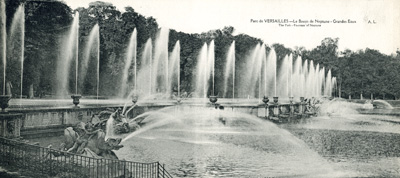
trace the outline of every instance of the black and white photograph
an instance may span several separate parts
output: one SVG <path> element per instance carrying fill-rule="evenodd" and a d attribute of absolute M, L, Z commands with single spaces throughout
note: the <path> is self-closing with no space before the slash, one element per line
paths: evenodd
<path fill-rule="evenodd" d="M 400 177 L 400 1 L 395 0 L 156 0 L 0 0 L 0 178 L 170 178 L 174 177 L 205 178 L 220 177 L 235 178 L 298 177 Z"/>

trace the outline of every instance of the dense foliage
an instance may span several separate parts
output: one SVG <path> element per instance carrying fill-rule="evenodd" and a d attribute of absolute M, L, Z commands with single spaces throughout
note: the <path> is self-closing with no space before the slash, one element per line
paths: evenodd
<path fill-rule="evenodd" d="M 62 2 L 56 1 L 45 1 L 6 0 L 7 27 L 9 27 L 14 13 L 21 3 L 25 3 L 25 58 L 23 95 L 28 95 L 30 86 L 35 91 L 34 96 L 40 96 L 54 94 L 57 61 L 62 41 L 71 26 L 73 15 L 77 10 L 80 14 L 79 43 L 81 47 L 87 42 L 90 30 L 97 23 L 100 28 L 100 94 L 105 96 L 116 95 L 118 88 L 122 69 L 124 65 L 125 50 L 127 47 L 132 30 L 137 29 L 137 42 L 138 60 L 141 56 L 146 42 L 150 38 L 154 40 L 159 29 L 156 19 L 140 15 L 131 7 L 126 7 L 124 12 L 120 12 L 112 4 L 98 1 L 89 4 L 89 8 L 80 8 L 73 10 Z M 290 49 L 281 44 L 272 44 L 277 54 L 278 60 L 282 60 L 286 54 L 302 55 L 303 59 L 311 59 L 328 69 L 332 69 L 332 75 L 337 77 L 339 90 L 342 97 L 352 96 L 359 97 L 361 93 L 365 96 L 372 94 L 376 97 L 396 98 L 400 96 L 400 69 L 400 52 L 395 55 L 388 56 L 372 49 L 367 49 L 355 52 L 349 50 L 338 52 L 338 39 L 326 38 L 316 48 L 309 50 L 302 48 Z M 236 43 L 236 63 L 237 69 L 245 63 L 250 51 L 263 40 L 243 34 L 233 35 L 234 27 L 224 27 L 223 29 L 213 30 L 200 34 L 190 34 L 170 29 L 168 49 L 170 53 L 178 39 L 181 45 L 181 91 L 193 91 L 192 79 L 199 51 L 203 44 L 215 40 L 215 49 L 216 83 L 222 83 L 224 66 L 228 49 L 234 39 Z M 18 71 L 18 64 L 13 57 L 8 57 L 8 79 L 13 85 L 13 94 L 19 95 L 19 75 L 14 71 Z M 95 84 L 86 82 L 80 92 L 86 95 L 95 95 Z M 94 76 L 92 71 L 88 71 L 89 76 Z M 223 88 L 217 85 L 217 92 Z M 270 46 L 264 49 L 269 52 Z"/>

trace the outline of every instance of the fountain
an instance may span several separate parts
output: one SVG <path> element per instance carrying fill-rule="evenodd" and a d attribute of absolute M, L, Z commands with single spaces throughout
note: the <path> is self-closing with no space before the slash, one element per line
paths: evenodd
<path fill-rule="evenodd" d="M 76 13 L 62 56 L 65 60 L 58 63 L 69 69 L 75 59 L 75 70 L 58 70 L 66 77 L 60 80 L 58 94 L 63 97 L 67 92 L 74 93 L 71 97 L 76 107 L 82 102 L 81 108 L 58 108 L 53 105 L 47 108 L 52 114 L 51 119 L 43 115 L 42 122 L 54 123 L 60 121 L 62 126 L 79 123 L 77 127 L 67 129 L 71 134 L 65 137 L 72 137 L 90 131 L 86 136 L 91 144 L 100 144 L 103 149 L 98 150 L 88 143 L 86 147 L 74 146 L 76 142 L 68 143 L 72 147 L 64 147 L 62 150 L 80 154 L 92 150 L 91 155 L 114 159 L 122 158 L 141 161 L 158 160 L 169 163 L 177 176 L 198 177 L 206 177 L 219 176 L 232 177 L 236 176 L 245 177 L 274 176 L 324 175 L 332 169 L 315 151 L 311 151 L 307 145 L 287 131 L 264 119 L 268 119 L 281 121 L 287 114 L 289 118 L 302 118 L 312 116 L 316 114 L 305 108 L 311 105 L 319 110 L 318 96 L 331 96 L 337 89 L 336 79 L 330 70 L 324 68 L 310 60 L 303 61 L 300 55 L 294 60 L 292 54 L 285 56 L 282 61 L 278 60 L 274 49 L 267 50 L 265 44 L 257 44 L 246 57 L 247 63 L 241 65 L 239 58 L 243 54 L 235 56 L 235 44 L 240 42 L 232 42 L 227 53 L 224 76 L 215 76 L 215 60 L 222 60 L 214 55 L 215 45 L 213 40 L 205 42 L 200 51 L 193 83 L 196 88 L 195 93 L 200 99 L 186 99 L 181 103 L 180 70 L 186 65 L 181 65 L 181 42 L 177 39 L 171 53 L 168 53 L 168 45 L 169 29 L 161 28 L 154 44 L 150 37 L 144 46 L 141 58 L 137 62 L 137 30 L 133 29 L 127 51 L 121 80 L 120 97 L 127 100 L 107 100 L 99 105 L 93 105 L 79 94 L 78 86 L 83 88 L 89 62 L 93 56 L 97 54 L 97 100 L 99 93 L 99 65 L 100 49 L 99 26 L 95 25 L 90 33 L 82 60 L 78 64 L 78 46 L 79 14 Z M 25 116 L 6 113 L 10 96 L 6 95 L 5 82 L 6 60 L 3 53 L 4 70 L 3 83 L 3 94 L 0 98 L 0 104 L 3 112 L 0 116 L 2 122 L 1 136 L 19 136 L 18 130 L 8 133 L 7 129 L 22 126 L 21 118 L 25 117 L 24 126 L 35 127 L 34 123 L 39 118 L 29 119 L 34 114 L 27 112 Z M 101 120 L 98 111 L 107 107 L 116 108 L 125 102 L 125 106 L 121 113 L 117 110 L 109 111 Z M 75 92 L 68 91 L 68 78 L 71 71 L 75 71 Z M 222 87 L 224 94 L 215 93 L 215 79 L 224 83 Z M 129 72 L 133 68 L 133 81 L 130 81 Z M 264 110 L 266 118 L 258 114 L 260 110 Z M 21 65 L 23 71 L 23 51 L 22 49 Z M 12 125 L 8 120 L 11 116 L 14 120 Z M 54 99 L 54 104 L 63 101 Z M 170 96 L 176 96 L 176 103 Z M 269 97 L 273 97 L 273 103 L 269 101 Z M 90 121 L 91 125 L 81 125 Z M 77 64 L 81 65 L 79 74 Z M 133 90 L 129 87 L 130 83 L 134 86 Z M 163 94 L 161 99 L 157 94 Z M 41 109 L 33 108 L 35 112 Z M 5 26 L 4 20 L 1 27 Z M 125 148 L 120 144 L 125 143 Z M 3 49 L 6 43 L 2 43 Z M 327 108 L 323 107 L 325 113 Z M 184 170 L 189 167 L 189 171 Z"/>
<path fill-rule="evenodd" d="M 142 119 L 145 124 L 139 131 L 129 134 L 120 142 L 126 145 L 115 153 L 120 157 L 139 160 L 156 159 L 169 164 L 171 173 L 178 177 L 193 177 L 216 176 L 239 177 L 278 176 L 314 175 L 319 174 L 320 176 L 332 173 L 329 164 L 300 140 L 285 130 L 278 127 L 270 122 L 262 120 L 254 116 L 246 114 L 204 107 L 180 106 L 174 106 L 142 114 L 131 120 Z M 156 146 L 160 144 L 172 149 L 163 149 Z M 267 172 L 263 168 L 269 168 Z"/>
<path fill-rule="evenodd" d="M 246 58 L 250 62 L 243 64 L 237 62 L 235 47 L 236 42 L 232 41 L 226 56 L 224 75 L 218 81 L 223 79 L 223 94 L 215 93 L 215 60 L 221 60 L 215 56 L 214 40 L 205 42 L 199 53 L 194 79 L 195 95 L 201 100 L 189 99 L 181 103 L 180 85 L 181 75 L 181 43 L 177 39 L 171 53 L 168 53 L 168 46 L 169 30 L 165 28 L 160 29 L 154 43 L 150 37 L 144 46 L 140 61 L 137 61 L 137 45 L 138 32 L 133 29 L 126 53 L 119 94 L 121 98 L 128 98 L 124 101 L 120 100 L 105 104 L 104 106 L 118 107 L 125 101 L 125 107 L 120 114 L 118 110 L 95 122 L 98 110 L 103 109 L 97 104 L 95 110 L 86 106 L 93 106 L 79 94 L 78 86 L 83 87 L 87 76 L 86 72 L 94 55 L 97 55 L 97 100 L 99 93 L 100 40 L 99 25 L 95 25 L 90 32 L 83 55 L 82 61 L 78 61 L 79 33 L 79 13 L 76 12 L 73 22 L 58 62 L 58 86 L 57 93 L 60 97 L 72 92 L 73 103 L 77 108 L 82 100 L 81 109 L 67 108 L 68 114 L 63 113 L 61 121 L 70 124 L 81 124 L 76 128 L 68 131 L 81 132 L 91 126 L 81 125 L 87 121 L 94 125 L 96 134 L 87 134 L 92 138 L 100 138 L 102 144 L 108 145 L 106 152 L 110 158 L 117 159 L 109 151 L 121 149 L 120 143 L 129 143 L 131 138 L 140 140 L 149 130 L 168 129 L 171 123 L 176 123 L 178 127 L 186 123 L 189 127 L 177 128 L 185 131 L 177 134 L 184 135 L 192 128 L 198 137 L 190 137 L 179 142 L 197 142 L 193 144 L 216 143 L 226 149 L 226 138 L 222 135 L 227 134 L 236 139 L 235 135 L 250 134 L 250 140 L 256 137 L 264 129 L 270 129 L 286 136 L 292 137 L 270 123 L 257 118 L 252 109 L 264 109 L 267 120 L 272 118 L 279 119 L 290 112 L 290 118 L 297 114 L 302 114 L 305 103 L 304 96 L 311 97 L 318 97 L 326 93 L 332 94 L 332 88 L 335 84 L 329 70 L 325 78 L 325 68 L 320 68 L 319 64 L 314 65 L 313 61 L 305 61 L 302 66 L 302 57 L 293 60 L 293 55 L 286 56 L 282 61 L 278 61 L 276 51 L 272 48 L 268 51 L 265 44 L 257 44 Z M 3 56 L 4 71 L 3 82 L 3 94 L 0 98 L 1 106 L 4 113 L 11 96 L 5 95 L 5 82 L 6 60 Z M 68 91 L 68 78 L 73 70 L 75 81 L 74 92 Z M 249 144 L 233 141 L 233 149 L 243 152 L 237 145 L 249 146 Z M 83 152 L 82 148 L 71 146 L 63 149 L 79 153 Z M 264 126 L 256 132 L 252 129 L 258 124 Z M 219 139 L 208 139 L 208 131 Z M 133 66 L 133 81 L 130 81 L 129 72 Z M 170 139 L 176 139 L 175 134 L 164 134 Z M 284 141 L 301 144 L 295 138 Z M 188 115 L 192 115 L 200 120 L 187 119 Z M 268 149 L 266 145 L 255 145 L 262 149 Z M 168 106 L 174 108 L 174 117 L 170 116 L 172 112 Z M 295 102 L 294 97 L 300 97 L 300 103 Z M 132 135 L 127 133 L 138 129 L 143 127 Z M 23 51 L 22 49 L 21 67 L 23 70 Z M 273 97 L 273 104 L 269 104 L 269 97 Z M 171 95 L 176 97 L 176 103 L 171 100 Z M 253 116 L 237 113 L 244 112 L 253 114 Z M 214 108 L 210 109 L 207 97 Z M 134 104 L 127 111 L 128 103 Z M 129 87 L 130 83 L 135 87 L 132 91 Z M 140 116 L 129 120 L 130 116 Z M 226 98 L 232 94 L 231 100 Z M 258 99 L 252 101 L 249 97 Z M 73 64 L 75 69 L 70 71 Z M 24 124 L 33 124 L 28 121 Z M 93 118 L 87 119 L 91 114 Z M 246 103 L 242 102 L 247 97 Z M 93 151 L 97 154 L 104 153 Z M 164 95 L 160 99 L 159 94 Z M 289 110 L 284 108 L 291 106 Z M 273 114 L 269 114 L 272 108 Z M 103 103 L 112 101 L 108 100 Z"/>

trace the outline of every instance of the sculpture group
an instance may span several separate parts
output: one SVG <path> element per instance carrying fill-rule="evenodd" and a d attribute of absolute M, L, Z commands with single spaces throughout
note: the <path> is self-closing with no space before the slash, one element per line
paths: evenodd
<path fill-rule="evenodd" d="M 120 108 L 115 111 L 108 109 L 100 112 L 96 115 L 93 115 L 91 119 L 85 123 L 80 121 L 75 127 L 69 127 L 64 130 L 64 135 L 65 139 L 61 146 L 61 151 L 64 151 L 88 156 L 98 158 L 118 159 L 117 155 L 111 150 L 118 150 L 124 146 L 120 144 L 122 139 L 117 137 L 113 138 L 107 138 L 107 130 L 114 133 L 108 133 L 109 135 L 129 133 L 134 131 L 140 128 L 139 123 L 133 122 L 128 122 L 127 116 L 122 114 Z M 112 124 L 113 129 L 107 129 L 107 124 L 111 118 Z"/>

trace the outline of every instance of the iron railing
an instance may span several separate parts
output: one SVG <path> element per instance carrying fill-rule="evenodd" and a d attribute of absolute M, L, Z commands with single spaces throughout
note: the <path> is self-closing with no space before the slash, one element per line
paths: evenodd
<path fill-rule="evenodd" d="M 119 178 L 140 178 L 144 177 L 149 178 L 171 178 L 172 176 L 166 171 L 165 166 L 160 164 L 159 162 L 145 163 L 99 158 L 90 157 L 38 146 L 15 140 L 0 137 L 0 165 L 14 169 L 34 177 L 41 177 L 42 175 L 62 177 L 87 177 L 110 178 L 118 177 Z"/>

